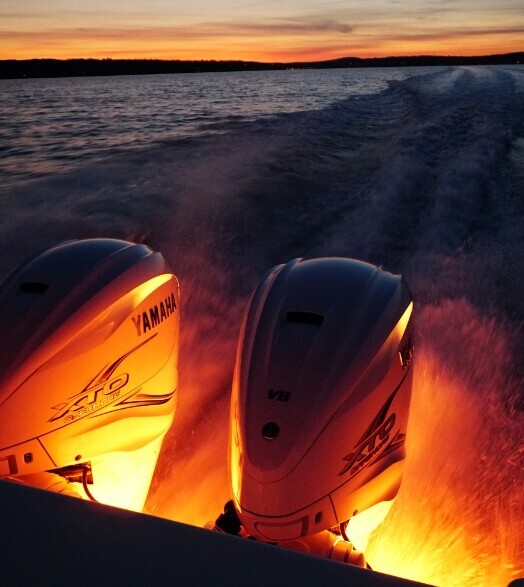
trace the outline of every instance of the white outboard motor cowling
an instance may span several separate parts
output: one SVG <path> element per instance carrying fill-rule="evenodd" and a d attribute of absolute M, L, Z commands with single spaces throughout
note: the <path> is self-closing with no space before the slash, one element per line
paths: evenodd
<path fill-rule="evenodd" d="M 60 243 L 38 254 L 15 269 L 0 286 L 0 321 L 4 342 L 0 359 L 0 477 L 135 510 L 141 510 L 147 495 L 162 441 L 173 420 L 176 398 L 179 331 L 179 283 L 165 259 L 146 246 L 113 239 L 90 239 Z"/>
<path fill-rule="evenodd" d="M 255 291 L 245 314 L 239 340 L 231 403 L 229 464 L 234 504 L 243 529 L 253 537 L 264 541 L 279 542 L 293 541 L 344 524 L 356 514 L 383 502 L 391 502 L 398 492 L 402 474 L 412 382 L 412 296 L 403 278 L 366 263 L 344 258 L 322 258 L 311 260 L 296 260 L 276 267 L 265 275 Z"/>

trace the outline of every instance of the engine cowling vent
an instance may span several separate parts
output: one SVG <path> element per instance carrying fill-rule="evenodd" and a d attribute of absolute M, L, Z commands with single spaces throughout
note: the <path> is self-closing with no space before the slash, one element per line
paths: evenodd
<path fill-rule="evenodd" d="M 303 311 L 288 311 L 286 314 L 286 319 L 288 323 L 296 323 L 309 324 L 319 326 L 323 323 L 324 316 L 318 313 Z"/>
<path fill-rule="evenodd" d="M 49 286 L 48 284 L 40 282 L 22 282 L 19 286 L 20 292 L 38 293 L 40 294 L 44 293 L 48 290 Z"/>

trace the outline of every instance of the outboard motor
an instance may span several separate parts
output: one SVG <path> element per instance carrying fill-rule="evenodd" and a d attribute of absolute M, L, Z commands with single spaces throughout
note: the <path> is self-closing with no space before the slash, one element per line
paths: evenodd
<path fill-rule="evenodd" d="M 266 274 L 252 296 L 241 326 L 232 391 L 229 451 L 230 478 L 233 499 L 216 523 L 216 528 L 227 532 L 232 528 L 260 540 L 364 566 L 363 556 L 346 540 L 353 524 L 357 530 L 359 516 L 372 530 L 381 520 L 370 523 L 366 511 L 381 510 L 383 518 L 399 489 L 402 475 L 412 382 L 413 331 L 412 326 L 413 298 L 404 280 L 373 265 L 345 258 L 322 258 L 311 260 L 296 260 L 276 267 Z M 230 523 L 236 517 L 240 526 Z"/>
<path fill-rule="evenodd" d="M 0 287 L 0 323 L 4 339 L 0 362 L 0 477 L 129 509 L 141 510 L 147 495 L 162 441 L 173 420 L 176 399 L 179 328 L 179 283 L 163 256 L 144 246 L 113 239 L 91 239 L 65 242 L 50 248 L 28 260 L 11 273 Z"/>

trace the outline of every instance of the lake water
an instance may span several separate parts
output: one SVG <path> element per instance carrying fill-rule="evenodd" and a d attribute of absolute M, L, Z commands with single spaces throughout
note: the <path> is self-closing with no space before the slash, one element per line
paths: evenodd
<path fill-rule="evenodd" d="M 373 70 L 282 71 L 76 78 L 13 80 L 0 80 L 0 169 L 10 183 L 45 173 L 68 170 L 80 162 L 115 154 L 126 148 L 139 148 L 162 141 L 225 132 L 240 122 L 259 120 L 285 113 L 322 108 L 331 103 L 353 96 L 375 93 L 386 88 L 389 80 L 404 79 L 409 76 L 408 69 L 377 69 Z"/>
<path fill-rule="evenodd" d="M 144 241 L 167 256 L 181 280 L 182 306 L 179 407 L 161 458 L 147 506 L 150 513 L 199 525 L 216 517 L 228 497 L 227 472 L 228 400 L 238 327 L 250 292 L 267 268 L 294 258 L 330 255 L 355 257 L 404 274 L 414 293 L 417 329 L 414 393 L 407 443 L 408 455 L 402 489 L 391 513 L 371 541 L 368 556 L 374 569 L 440 585 L 499 586 L 524 573 L 524 421 L 524 66 L 260 72 L 101 78 L 0 81 L 0 275 L 37 250 L 63 239 L 103 236 Z"/>

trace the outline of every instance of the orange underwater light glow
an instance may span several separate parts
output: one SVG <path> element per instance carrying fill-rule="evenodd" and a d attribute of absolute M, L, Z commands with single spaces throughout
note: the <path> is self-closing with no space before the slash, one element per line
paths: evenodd
<path fill-rule="evenodd" d="M 522 414 L 509 415 L 501 400 L 502 390 L 507 388 L 506 368 L 511 355 L 501 326 L 491 319 L 482 319 L 464 300 L 424 309 L 419 315 L 422 334 L 430 334 L 433 340 L 420 346 L 416 361 L 413 399 L 407 437 L 407 463 L 399 495 L 388 517 L 372 536 L 366 555 L 375 570 L 436 585 L 457 586 L 504 586 L 513 579 L 524 575 L 524 506 L 522 495 L 524 477 L 523 460 L 511 459 L 524 444 Z"/>
<path fill-rule="evenodd" d="M 466 301 L 458 300 L 419 308 L 416 322 L 418 330 L 412 404 L 407 439 L 407 460 L 400 491 L 387 517 L 371 536 L 365 556 L 375 571 L 444 586 L 504 587 L 514 578 L 524 576 L 524 506 L 522 495 L 524 476 L 524 431 L 522 414 L 507 412 L 505 399 L 514 385 L 508 379 L 511 350 L 504 324 L 480 315 Z M 157 515 L 200 526 L 217 517 L 229 495 L 227 476 L 227 443 L 229 386 L 234 355 L 234 320 L 224 326 L 202 329 L 202 324 L 188 326 L 182 345 L 184 371 L 178 414 L 159 466 L 147 509 Z"/>

